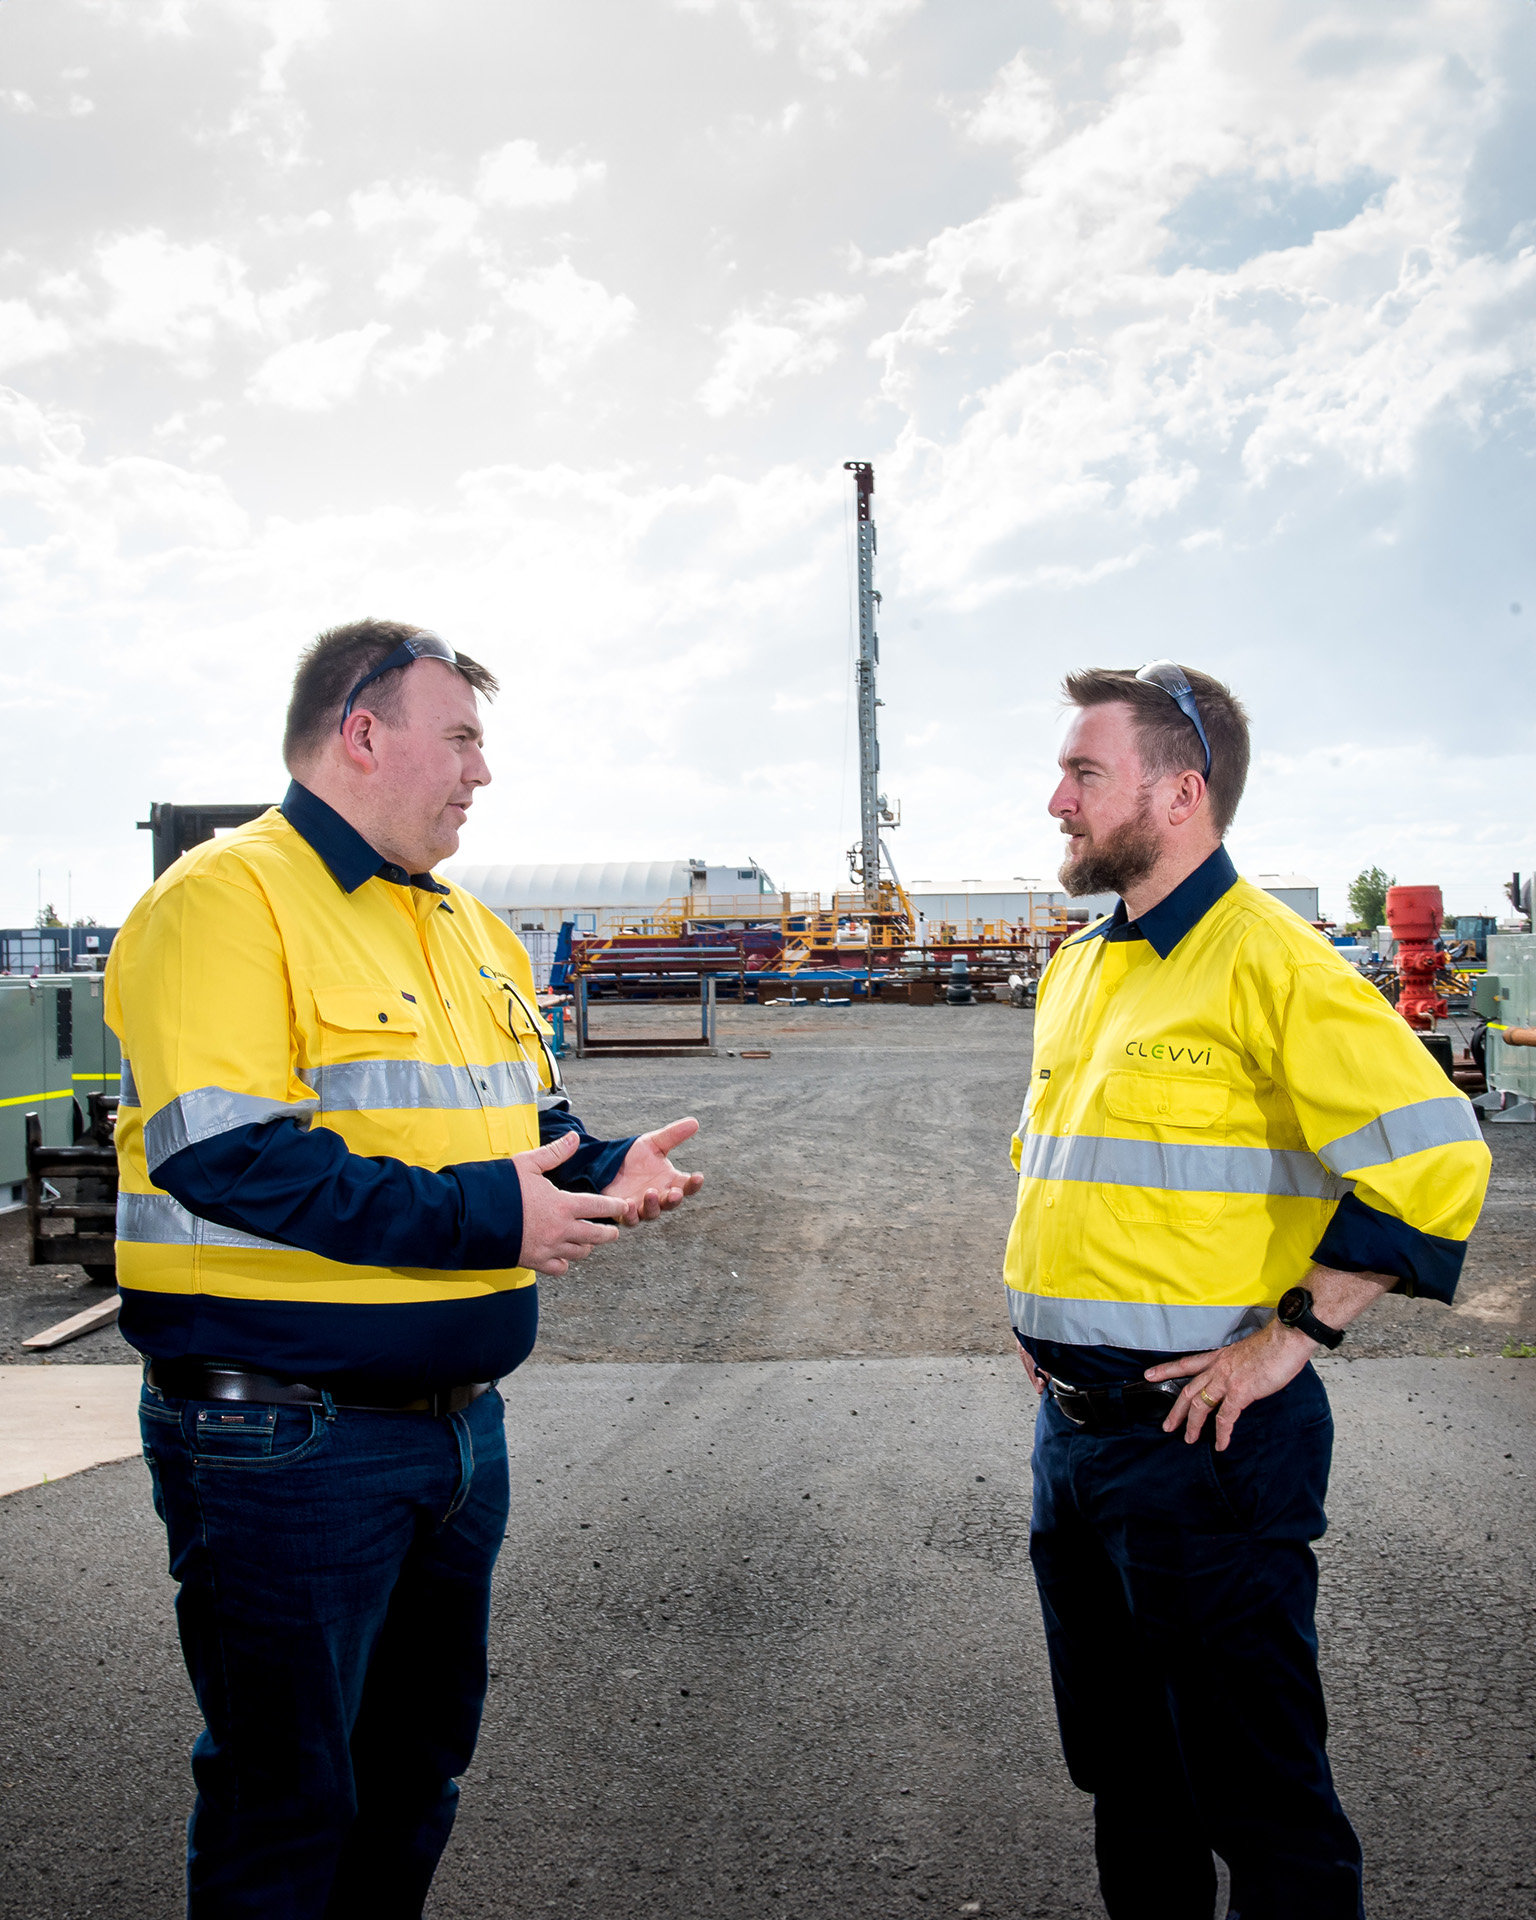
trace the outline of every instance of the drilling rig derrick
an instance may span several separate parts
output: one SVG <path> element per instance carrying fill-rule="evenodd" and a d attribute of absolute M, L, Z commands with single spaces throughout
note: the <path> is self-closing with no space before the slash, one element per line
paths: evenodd
<path fill-rule="evenodd" d="M 882 845 L 881 828 L 900 824 L 880 789 L 880 753 L 876 711 L 883 703 L 877 698 L 876 675 L 879 662 L 879 641 L 875 623 L 882 596 L 874 586 L 874 560 L 878 545 L 871 507 L 875 483 L 872 463 L 848 461 L 844 468 L 854 475 L 856 489 L 858 654 L 855 668 L 859 732 L 860 772 L 860 840 L 848 853 L 851 878 L 863 891 L 865 905 L 872 914 L 891 908 L 892 881 L 897 885 L 894 867 Z M 888 881 L 882 873 L 882 854 L 891 876 Z"/>

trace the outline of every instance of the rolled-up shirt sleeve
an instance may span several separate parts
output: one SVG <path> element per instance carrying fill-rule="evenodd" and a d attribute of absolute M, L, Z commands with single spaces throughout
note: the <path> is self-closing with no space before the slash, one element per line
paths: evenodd
<path fill-rule="evenodd" d="M 1340 1199 L 1313 1256 L 1320 1264 L 1348 1271 L 1378 1272 L 1393 1277 L 1394 1290 L 1451 1301 L 1488 1183 L 1490 1155 L 1469 1099 L 1453 1086 L 1420 1040 L 1375 988 L 1352 970 L 1324 956 L 1269 975 L 1258 1057 L 1294 1111 L 1307 1145 L 1339 1183 Z"/>

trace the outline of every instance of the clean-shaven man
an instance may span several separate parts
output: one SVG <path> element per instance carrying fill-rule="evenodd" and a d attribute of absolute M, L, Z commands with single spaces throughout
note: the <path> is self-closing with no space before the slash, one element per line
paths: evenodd
<path fill-rule="evenodd" d="M 1300 917 L 1239 877 L 1222 845 L 1246 783 L 1250 736 L 1242 705 L 1215 679 L 1164 660 L 1138 670 L 1089 669 L 1064 683 L 1073 711 L 1050 809 L 1070 842 L 1061 880 L 1071 893 L 1118 892 L 1114 914 L 1063 944 L 1041 980 L 1029 1094 L 1013 1147 L 1019 1197 L 1005 1262 L 1012 1322 L 1037 1393 L 1032 1547 L 1063 1747 L 1073 1781 L 1093 1795 L 1100 1889 L 1112 1920 L 1209 1920 L 1215 1896 L 1213 1849 L 1231 1869 L 1231 1914 L 1245 1920 L 1357 1920 L 1363 1911 L 1360 1846 L 1332 1786 L 1316 1657 L 1314 1539 L 1321 1535 L 1333 1429 L 1325 1390 L 1312 1364 L 1384 1290 L 1450 1300 L 1487 1182 L 1489 1159 L 1473 1110 L 1386 1002 Z"/>
<path fill-rule="evenodd" d="M 536 1337 L 538 1272 L 557 1275 L 629 1226 L 677 1206 L 702 1183 L 669 1162 L 695 1120 L 611 1143 L 591 1138 L 567 1109 L 524 947 L 495 915 L 431 870 L 451 853 L 487 770 L 476 698 L 497 688 L 487 670 L 422 628 L 371 619 L 322 634 L 298 662 L 283 748 L 293 782 L 280 809 L 181 858 L 137 905 L 112 948 L 107 1015 L 123 1046 L 118 1247 L 122 1331 L 148 1358 L 140 1416 L 157 1508 L 167 1528 L 180 1638 L 206 1726 L 193 1750 L 197 1797 L 188 1832 L 188 1907 L 199 1920 L 415 1920 L 449 1832 L 484 1705 L 491 1574 L 509 1517 L 508 1465 L 498 1381 L 526 1359 Z"/>

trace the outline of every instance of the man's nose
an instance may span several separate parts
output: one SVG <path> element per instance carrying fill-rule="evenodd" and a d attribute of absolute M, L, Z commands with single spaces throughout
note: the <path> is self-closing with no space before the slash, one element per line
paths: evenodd
<path fill-rule="evenodd" d="M 1048 807 L 1048 812 L 1052 817 L 1063 818 L 1075 808 L 1069 789 L 1070 782 L 1064 777 L 1051 797 Z"/>
<path fill-rule="evenodd" d="M 482 752 L 477 749 L 467 757 L 463 767 L 463 777 L 468 785 L 479 787 L 489 784 L 492 778 L 488 765 Z"/>

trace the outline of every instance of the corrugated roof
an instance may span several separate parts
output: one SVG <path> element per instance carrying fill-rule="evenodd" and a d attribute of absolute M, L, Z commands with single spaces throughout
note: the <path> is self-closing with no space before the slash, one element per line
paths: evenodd
<path fill-rule="evenodd" d="M 559 907 L 588 910 L 605 907 L 658 905 L 668 899 L 689 894 L 692 870 L 688 861 L 477 865 L 450 863 L 442 868 L 442 876 L 471 893 L 492 909 Z"/>

